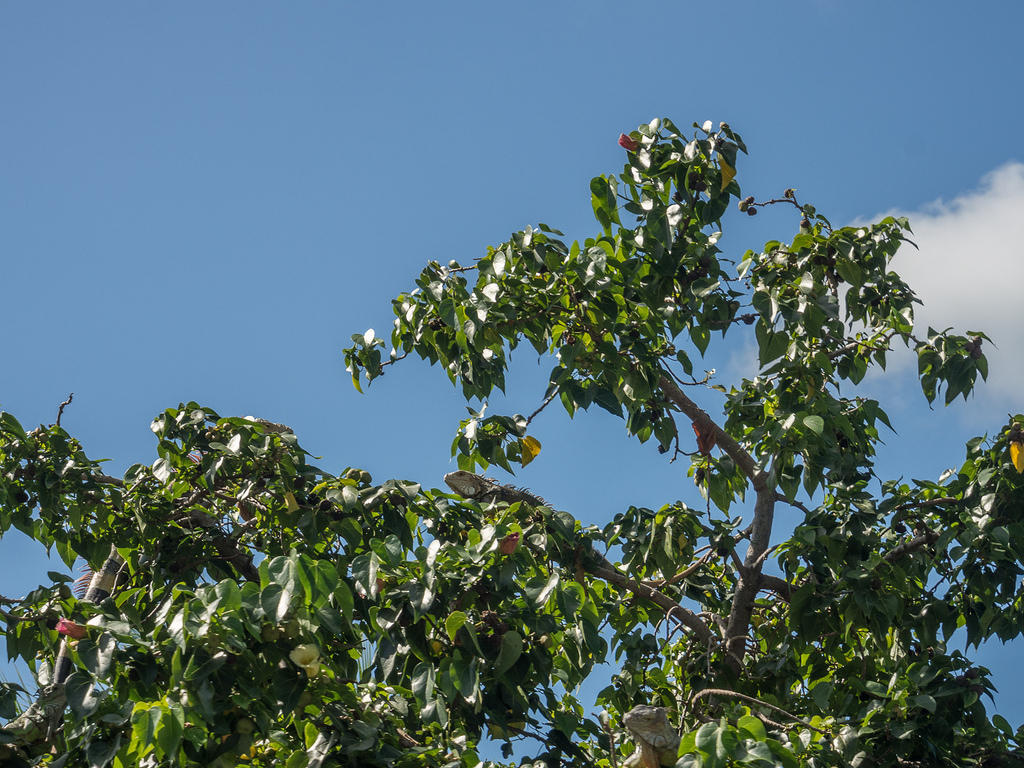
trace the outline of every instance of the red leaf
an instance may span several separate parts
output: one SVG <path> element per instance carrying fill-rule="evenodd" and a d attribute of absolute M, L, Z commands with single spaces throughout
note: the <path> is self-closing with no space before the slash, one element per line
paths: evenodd
<path fill-rule="evenodd" d="M 618 139 L 618 144 L 629 151 L 634 151 L 639 148 L 639 143 L 628 135 L 624 133 L 621 133 Z"/>
<path fill-rule="evenodd" d="M 704 431 L 696 422 L 692 422 L 692 427 L 696 435 L 698 452 L 705 456 L 709 456 L 716 444 L 716 438 L 714 433 L 710 430 Z"/>
<path fill-rule="evenodd" d="M 506 536 L 500 541 L 499 548 L 502 554 L 509 555 L 513 553 L 516 550 L 520 537 L 519 533 L 513 533 Z"/>
<path fill-rule="evenodd" d="M 74 639 L 80 639 L 86 636 L 87 632 L 85 627 L 67 619 L 61 617 L 56 624 L 56 630 L 61 634 Z"/>

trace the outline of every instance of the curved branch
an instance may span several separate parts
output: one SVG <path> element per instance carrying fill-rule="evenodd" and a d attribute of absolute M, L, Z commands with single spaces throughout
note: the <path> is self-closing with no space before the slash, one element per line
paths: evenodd
<path fill-rule="evenodd" d="M 776 493 L 775 500 L 784 503 L 802 511 L 808 516 L 812 514 L 812 511 L 803 503 L 797 500 L 790 499 L 780 493 Z"/>
<path fill-rule="evenodd" d="M 774 592 L 787 602 L 789 601 L 795 588 L 792 584 L 781 578 L 767 574 L 762 573 L 760 576 L 760 587 Z"/>
<path fill-rule="evenodd" d="M 541 413 L 555 398 L 559 394 L 560 390 L 556 388 L 555 390 L 544 399 L 542 403 L 526 420 L 527 425 L 529 425 L 535 417 Z"/>
<path fill-rule="evenodd" d="M 603 579 L 616 586 L 629 590 L 638 596 L 649 600 L 664 610 L 667 616 L 672 616 L 677 621 L 691 630 L 701 640 L 705 642 L 713 637 L 706 624 L 691 611 L 660 591 L 628 577 L 602 556 L 592 550 L 593 554 L 598 558 L 597 562 L 589 564 L 584 561 L 583 568 L 593 575 Z"/>
<path fill-rule="evenodd" d="M 693 695 L 690 700 L 692 703 L 705 696 L 721 696 L 735 698 L 751 703 L 768 708 L 781 714 L 802 725 L 823 735 L 829 735 L 829 733 L 814 726 L 802 718 L 766 701 L 744 694 L 725 689 L 706 688 Z"/>
<path fill-rule="evenodd" d="M 740 446 L 737 442 L 712 420 L 710 416 L 683 392 L 669 376 L 662 375 L 659 381 L 659 386 L 667 398 L 706 433 L 714 435 L 716 444 L 730 457 L 750 480 L 757 491 L 763 490 L 767 485 L 767 476 L 750 454 Z"/>

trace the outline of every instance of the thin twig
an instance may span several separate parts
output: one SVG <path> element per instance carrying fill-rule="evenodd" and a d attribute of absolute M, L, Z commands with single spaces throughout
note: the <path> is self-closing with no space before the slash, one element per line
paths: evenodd
<path fill-rule="evenodd" d="M 708 560 L 712 556 L 713 552 L 707 552 L 705 555 L 682 571 L 677 573 L 671 577 L 657 582 L 645 580 L 640 582 L 642 585 L 650 587 L 653 589 L 661 589 L 667 586 L 678 582 L 686 578 L 694 572 Z"/>
<path fill-rule="evenodd" d="M 767 557 L 781 545 L 777 544 L 762 552 L 750 567 L 759 569 L 763 564 Z"/>
<path fill-rule="evenodd" d="M 61 425 L 61 420 L 65 407 L 71 404 L 75 393 L 71 392 L 66 400 L 60 404 L 57 417 L 56 419 L 55 426 L 60 427 Z"/>
<path fill-rule="evenodd" d="M 599 720 L 603 728 L 606 732 L 608 734 L 610 747 L 609 750 L 610 756 L 611 768 L 617 768 L 617 757 L 614 733 L 610 725 L 610 722 L 606 715 L 603 719 L 599 716 Z"/>
<path fill-rule="evenodd" d="M 559 390 L 557 389 L 546 397 L 542 403 L 526 420 L 527 425 L 529 425 L 535 417 L 541 413 L 555 398 L 559 394 Z"/>
<path fill-rule="evenodd" d="M 704 433 L 709 433 L 714 436 L 716 444 L 739 466 L 741 470 L 751 481 L 756 491 L 763 491 L 767 486 L 767 473 L 760 468 L 755 460 L 740 444 L 713 421 L 707 413 L 681 391 L 669 376 L 661 375 L 659 386 L 666 398 L 679 408 L 683 413 L 699 426 Z"/>
<path fill-rule="evenodd" d="M 787 504 L 802 511 L 807 515 L 811 515 L 811 510 L 806 505 L 799 501 L 790 499 L 782 494 L 777 492 L 775 496 L 776 501 L 779 501 Z"/>

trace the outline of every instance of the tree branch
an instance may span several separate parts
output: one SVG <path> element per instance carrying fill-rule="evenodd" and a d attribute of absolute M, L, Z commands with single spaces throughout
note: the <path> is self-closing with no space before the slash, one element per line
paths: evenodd
<path fill-rule="evenodd" d="M 772 575 L 761 573 L 760 578 L 760 587 L 772 591 L 788 602 L 795 587 L 783 579 Z"/>
<path fill-rule="evenodd" d="M 761 585 L 761 571 L 765 555 L 768 551 L 774 515 L 775 489 L 763 484 L 757 493 L 749 547 L 739 577 L 727 626 L 727 637 L 731 638 L 726 649 L 730 652 L 725 661 L 738 674 L 745 649 L 745 639 L 757 594 Z"/>
<path fill-rule="evenodd" d="M 55 426 L 60 427 L 61 425 L 61 421 L 65 407 L 71 404 L 75 393 L 71 392 L 66 400 L 62 402 L 59 406 L 58 412 L 55 424 Z"/>
<path fill-rule="evenodd" d="M 912 539 L 899 545 L 883 556 L 883 560 L 888 563 L 892 563 L 900 558 L 934 542 L 939 538 L 939 533 L 933 530 L 929 530 Z"/>
<path fill-rule="evenodd" d="M 744 642 L 757 593 L 760 589 L 763 560 L 769 546 L 773 522 L 776 491 L 773 483 L 769 486 L 769 478 L 775 476 L 760 467 L 751 455 L 720 427 L 666 375 L 661 375 L 659 385 L 666 397 L 694 422 L 704 434 L 712 433 L 717 444 L 737 465 L 750 480 L 757 494 L 751 526 L 750 543 L 743 567 L 739 569 L 739 577 L 727 625 L 727 646 L 726 663 L 738 673 L 745 650 Z"/>
<path fill-rule="evenodd" d="M 586 541 L 586 557 L 579 557 L 580 548 L 576 547 L 577 565 L 585 571 L 614 585 L 632 592 L 639 597 L 649 600 L 663 609 L 678 622 L 688 627 L 705 643 L 714 637 L 707 625 L 695 614 L 682 606 L 675 600 L 656 589 L 632 579 L 595 550 L 590 542 Z M 525 490 L 502 485 L 491 479 L 462 470 L 444 475 L 444 482 L 456 493 L 465 498 L 479 501 L 498 501 L 506 503 L 524 502 L 533 507 L 549 507 L 541 497 Z M 567 565 L 554 550 L 543 554 L 553 558 L 563 566 Z"/>
<path fill-rule="evenodd" d="M 706 624 L 691 611 L 681 605 L 675 600 L 654 588 L 632 579 L 618 569 L 604 557 L 595 551 L 591 550 L 596 562 L 588 563 L 584 559 L 583 568 L 592 574 L 616 586 L 629 590 L 638 596 L 649 600 L 666 611 L 666 615 L 670 616 L 691 630 L 701 640 L 705 642 L 712 638 L 712 634 Z"/>
<path fill-rule="evenodd" d="M 939 497 L 931 499 L 905 502 L 894 507 L 893 512 L 900 512 L 908 509 L 917 508 L 926 508 L 946 504 L 959 502 L 962 500 L 954 497 Z"/>
<path fill-rule="evenodd" d="M 707 696 L 721 696 L 735 698 L 768 708 L 781 714 L 802 725 L 823 735 L 829 735 L 829 733 L 814 726 L 798 716 L 791 713 L 775 705 L 748 695 L 725 689 L 706 688 L 693 695 L 690 700 L 691 703 L 696 701 L 700 698 Z"/>
<path fill-rule="evenodd" d="M 751 481 L 755 490 L 760 491 L 767 486 L 767 475 L 757 464 L 753 457 L 748 453 L 729 435 L 711 419 L 711 417 L 684 393 L 669 376 L 663 374 L 659 381 L 659 386 L 666 397 L 697 425 L 703 433 L 713 434 L 716 443 L 737 465 Z"/>
<path fill-rule="evenodd" d="M 685 579 L 697 570 L 697 569 L 708 561 L 714 553 L 708 552 L 682 571 L 675 574 L 670 578 L 655 582 L 645 580 L 638 583 L 651 588 L 657 590 Z"/>
<path fill-rule="evenodd" d="M 799 501 L 790 499 L 780 493 L 776 493 L 775 500 L 784 503 L 802 511 L 807 515 L 811 515 L 811 510 L 806 505 Z"/>

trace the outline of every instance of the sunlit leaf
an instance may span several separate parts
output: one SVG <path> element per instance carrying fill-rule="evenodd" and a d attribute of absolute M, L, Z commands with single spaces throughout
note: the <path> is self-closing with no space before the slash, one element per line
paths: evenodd
<path fill-rule="evenodd" d="M 736 175 L 736 171 L 734 167 L 729 164 L 724 158 L 719 158 L 719 162 L 721 170 L 721 189 L 724 191 L 729 184 Z"/>
<path fill-rule="evenodd" d="M 531 436 L 525 436 L 520 440 L 522 460 L 521 461 L 522 466 L 525 466 L 532 462 L 541 451 L 541 443 L 535 438 Z"/>

